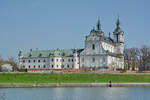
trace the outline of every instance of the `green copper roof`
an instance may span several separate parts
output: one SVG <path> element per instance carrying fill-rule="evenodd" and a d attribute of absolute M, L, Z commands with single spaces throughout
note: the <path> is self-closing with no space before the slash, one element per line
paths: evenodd
<path fill-rule="evenodd" d="M 101 31 L 101 28 L 100 17 L 98 17 L 97 28 L 98 31 Z"/>
<path fill-rule="evenodd" d="M 22 56 L 22 51 L 19 51 L 18 56 Z"/>
<path fill-rule="evenodd" d="M 74 49 L 64 49 L 62 50 L 34 50 L 29 52 L 25 55 L 22 57 L 28 58 L 29 57 L 33 58 L 38 57 L 48 57 L 53 56 L 57 57 L 64 56 L 73 56 L 74 52 L 78 50 Z"/>
<path fill-rule="evenodd" d="M 123 31 L 120 27 L 120 21 L 119 16 L 116 23 L 116 29 L 113 31 L 118 32 L 123 32 Z"/>

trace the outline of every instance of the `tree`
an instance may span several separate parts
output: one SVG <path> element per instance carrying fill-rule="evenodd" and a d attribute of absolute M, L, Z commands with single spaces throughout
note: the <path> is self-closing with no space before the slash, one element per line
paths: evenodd
<path fill-rule="evenodd" d="M 8 60 L 5 62 L 11 65 L 12 67 L 13 65 L 13 71 L 17 71 L 18 70 L 17 63 L 17 62 L 14 57 L 8 57 Z"/>

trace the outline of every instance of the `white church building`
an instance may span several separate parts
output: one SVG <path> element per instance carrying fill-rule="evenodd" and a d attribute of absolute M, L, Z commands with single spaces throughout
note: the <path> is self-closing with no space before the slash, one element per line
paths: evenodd
<path fill-rule="evenodd" d="M 124 66 L 124 33 L 120 27 L 120 22 L 118 17 L 116 24 L 116 27 L 114 31 L 113 32 L 113 38 L 109 37 L 106 37 L 104 33 L 101 28 L 100 20 L 98 19 L 97 25 L 96 27 L 98 28 L 91 30 L 90 34 L 85 37 L 85 47 L 82 49 L 68 49 L 44 50 L 31 50 L 26 54 L 23 55 L 21 51 L 20 51 L 18 55 L 19 57 L 19 61 L 18 63 L 20 68 L 33 69 L 93 69 L 95 70 L 100 69 L 104 69 L 113 70 L 117 68 L 123 68 Z"/>

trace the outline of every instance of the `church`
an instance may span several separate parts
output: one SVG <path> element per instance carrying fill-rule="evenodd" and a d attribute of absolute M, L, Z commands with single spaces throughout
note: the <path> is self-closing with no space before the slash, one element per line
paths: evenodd
<path fill-rule="evenodd" d="M 18 64 L 19 68 L 32 69 L 78 69 L 83 69 L 98 70 L 103 69 L 110 70 L 114 70 L 118 68 L 124 68 L 124 33 L 122 29 L 120 27 L 120 22 L 119 17 L 116 22 L 116 27 L 113 32 L 113 38 L 111 37 L 109 32 L 109 37 L 106 37 L 104 33 L 101 28 L 101 25 L 100 20 L 99 18 L 96 27 L 96 29 L 92 29 L 90 32 L 90 34 L 85 37 L 85 47 L 82 49 L 65 49 L 47 50 L 32 50 L 32 49 L 26 54 L 22 54 L 22 52 L 20 50 L 18 56 L 19 61 Z"/>

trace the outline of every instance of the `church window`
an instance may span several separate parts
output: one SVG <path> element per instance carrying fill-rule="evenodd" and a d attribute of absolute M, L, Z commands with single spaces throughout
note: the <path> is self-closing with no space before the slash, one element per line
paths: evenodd
<path fill-rule="evenodd" d="M 23 60 L 23 63 L 25 63 L 25 60 Z"/>
<path fill-rule="evenodd" d="M 44 62 L 46 62 L 45 58 L 43 61 Z"/>
<path fill-rule="evenodd" d="M 55 59 L 51 59 L 52 63 L 54 60 Z"/>
<path fill-rule="evenodd" d="M 117 41 L 118 43 L 118 39 L 119 37 L 117 33 Z"/>
<path fill-rule="evenodd" d="M 69 68 L 69 65 L 66 66 Z"/>
<path fill-rule="evenodd" d="M 64 68 L 64 65 L 62 65 L 61 68 Z"/>
<path fill-rule="evenodd" d="M 92 44 L 92 49 L 95 50 L 95 44 Z"/>
<path fill-rule="evenodd" d="M 92 62 L 95 62 L 95 58 L 92 58 Z"/>
<path fill-rule="evenodd" d="M 46 65 L 42 66 L 45 68 L 46 68 Z"/>
<path fill-rule="evenodd" d="M 68 59 L 68 62 L 70 62 L 70 59 Z"/>

